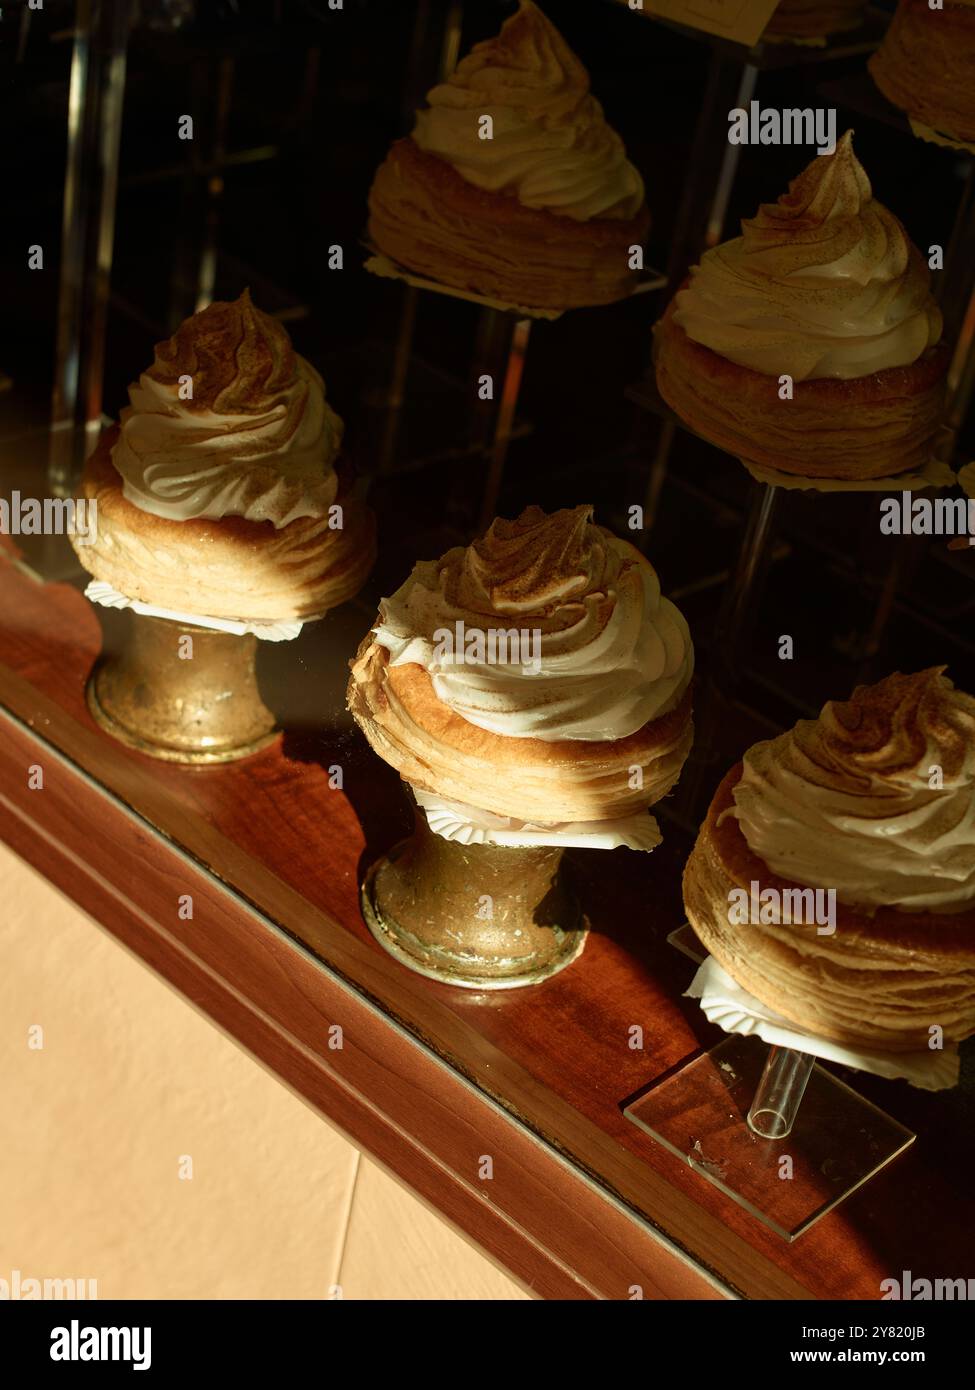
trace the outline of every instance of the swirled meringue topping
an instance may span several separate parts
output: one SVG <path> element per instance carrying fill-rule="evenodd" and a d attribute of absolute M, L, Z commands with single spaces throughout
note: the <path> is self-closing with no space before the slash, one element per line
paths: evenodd
<path fill-rule="evenodd" d="M 957 911 L 975 903 L 975 699 L 953 687 L 939 667 L 908 675 L 894 674 L 872 686 L 858 687 L 849 701 L 827 703 L 817 720 L 800 720 L 792 731 L 753 746 L 745 755 L 742 777 L 734 790 L 735 813 L 749 847 L 776 875 L 804 886 L 835 889 L 839 900 L 872 911 L 887 905 L 909 910 Z"/>
<path fill-rule="evenodd" d="M 675 707 L 692 679 L 693 649 L 687 624 L 675 605 L 662 596 L 653 566 L 632 546 L 592 523 L 590 505 L 548 513 L 530 506 L 514 521 L 495 519 L 484 537 L 468 547 L 451 548 L 439 561 L 419 562 L 398 592 L 382 602 L 375 640 L 389 651 L 391 664 L 418 663 L 430 674 L 437 698 L 472 724 L 499 735 L 547 740 L 603 741 L 624 738 Z M 527 634 L 513 661 L 491 661 L 492 637 L 514 631 Z M 484 634 L 486 657 L 481 657 L 456 639 L 464 634 Z"/>
<path fill-rule="evenodd" d="M 522 0 L 518 13 L 509 18 L 495 38 L 475 45 L 447 81 L 428 92 L 428 108 L 419 112 L 412 138 L 421 149 L 446 161 L 472 185 L 489 191 L 512 195 L 526 206 L 584 221 L 594 218 L 628 218 L 635 215 L 644 202 L 643 179 L 627 159 L 622 139 L 606 122 L 600 103 L 590 95 L 589 74 L 556 29 L 531 0 Z M 493 138 L 481 138 L 479 118 L 486 114 L 493 119 Z"/>
<path fill-rule="evenodd" d="M 686 289 L 678 294 L 674 320 L 693 339 L 734 363 L 768 375 L 790 374 L 794 381 L 826 377 L 849 379 L 912 363 L 941 337 L 942 317 L 930 293 L 928 268 L 898 219 L 874 198 L 868 177 L 853 152 L 851 131 L 845 132 L 832 155 L 816 157 L 776 203 L 762 205 L 754 218 L 742 222 L 742 235 L 705 252 Z"/>
<path fill-rule="evenodd" d="M 215 302 L 185 321 L 172 338 L 156 347 L 153 365 L 128 389 L 131 403 L 121 413 L 121 432 L 111 454 L 127 499 L 142 510 L 172 520 L 237 516 L 282 528 L 299 517 L 325 517 L 339 487 L 334 467 L 343 434 L 343 423 L 327 403 L 323 380 L 311 365 L 295 353 L 285 328 L 254 306 L 246 289 L 236 302 Z"/>

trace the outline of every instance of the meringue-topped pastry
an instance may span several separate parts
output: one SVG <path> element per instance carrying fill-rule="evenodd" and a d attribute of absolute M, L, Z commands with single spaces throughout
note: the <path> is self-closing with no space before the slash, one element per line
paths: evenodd
<path fill-rule="evenodd" d="M 685 905 L 695 930 L 718 961 L 740 984 L 784 1016 L 831 1039 L 902 1049 L 928 1046 L 929 1028 L 938 1024 L 950 1042 L 975 1033 L 975 698 L 955 689 L 940 667 L 909 675 L 896 674 L 855 692 L 849 701 L 827 703 L 817 720 L 803 720 L 780 737 L 753 746 L 720 786 L 685 871 Z M 796 916 L 791 906 L 809 889 L 833 894 L 836 905 L 833 929 Z M 743 922 L 729 907 L 736 889 L 764 908 Z"/>
<path fill-rule="evenodd" d="M 600 103 L 591 95 L 589 77 L 581 62 L 532 0 L 524 0 L 518 13 L 506 22 L 497 38 L 476 45 L 447 81 L 428 92 L 428 108 L 417 113 L 413 139 L 420 149 L 447 162 L 468 182 L 487 191 L 511 195 L 526 207 L 550 211 L 584 222 L 596 217 L 631 219 L 645 203 L 642 177 L 628 160 L 621 137 L 607 124 Z M 482 114 L 490 114 L 493 125 L 491 139 L 472 138 Z"/>
<path fill-rule="evenodd" d="M 610 820 L 635 814 L 665 795 L 677 779 L 691 742 L 690 703 L 693 649 L 686 622 L 676 607 L 661 595 L 656 572 L 639 551 L 592 522 L 592 507 L 582 506 L 549 514 L 530 506 L 515 521 L 495 520 L 482 540 L 449 551 L 437 562 L 419 562 L 401 588 L 382 604 L 376 625 L 361 646 L 351 670 L 350 707 L 375 750 L 416 787 L 481 810 L 543 824 Z"/>
<path fill-rule="evenodd" d="M 326 517 L 339 489 L 334 465 L 340 450 L 344 425 L 326 400 L 323 379 L 307 361 L 295 353 L 284 327 L 255 307 L 247 289 L 235 303 L 215 302 L 183 323 L 171 339 L 156 346 L 154 364 L 129 388 L 130 404 L 122 410 L 120 435 L 111 458 L 123 481 L 124 497 L 143 510 L 172 520 L 241 516 L 253 521 L 270 521 L 278 530 L 299 517 Z"/>
<path fill-rule="evenodd" d="M 943 320 L 931 294 L 929 270 L 898 219 L 874 198 L 869 180 L 853 151 L 850 131 L 844 134 L 832 156 L 816 157 L 777 203 L 762 205 L 755 217 L 742 221 L 742 235 L 705 253 L 688 286 L 678 294 L 673 321 L 693 339 L 735 363 L 768 375 L 789 374 L 794 381 L 828 377 L 849 379 L 912 363 L 940 339 Z"/>
<path fill-rule="evenodd" d="M 284 620 L 317 616 L 356 593 L 372 565 L 375 550 L 372 514 L 344 486 L 336 469 L 344 425 L 327 401 L 321 376 L 295 352 L 284 327 L 255 307 L 246 289 L 238 301 L 214 303 L 185 321 L 171 339 L 157 346 L 153 363 L 129 389 L 130 405 L 122 410 L 120 426 L 106 432 L 85 468 L 82 486 L 84 498 L 98 503 L 98 540 L 77 552 L 88 570 L 129 598 L 178 612 L 218 618 Z"/>
<path fill-rule="evenodd" d="M 873 687 L 860 687 L 849 701 L 828 703 L 817 720 L 804 720 L 778 738 L 754 745 L 745 755 L 741 779 L 734 790 L 735 812 L 748 845 L 779 876 L 818 887 L 834 887 L 839 900 L 873 911 L 882 906 L 945 912 L 975 904 L 975 699 L 955 689 L 940 668 L 932 668 L 913 675 L 892 675 Z"/>
<path fill-rule="evenodd" d="M 622 140 L 606 121 L 584 67 L 533 0 L 520 0 L 519 11 L 506 21 L 496 38 L 477 44 L 446 81 L 433 88 L 409 138 L 396 143 L 376 176 L 370 196 L 370 235 L 376 246 L 401 265 L 455 287 L 526 306 L 557 309 L 618 299 L 632 288 L 631 248 L 642 243 L 648 227 L 642 178 L 627 158 Z"/>
<path fill-rule="evenodd" d="M 449 551 L 439 562 L 419 562 L 404 585 L 383 603 L 375 640 L 387 649 L 391 666 L 415 662 L 429 674 L 437 698 L 477 727 L 508 737 L 608 741 L 627 736 L 677 705 L 692 678 L 693 654 L 687 625 L 676 606 L 661 596 L 658 576 L 627 543 L 600 532 L 591 522 L 591 507 L 547 515 L 538 508 L 528 508 L 517 521 L 496 520 L 483 540 Z M 514 663 L 470 665 L 455 648 L 445 654 L 438 651 L 437 632 L 483 628 L 486 622 L 537 633 L 537 642 Z"/>
<path fill-rule="evenodd" d="M 868 176 L 853 151 L 851 132 L 844 134 L 832 155 L 816 157 L 781 198 L 742 223 L 742 235 L 707 251 L 668 310 L 660 330 L 657 373 L 661 394 L 698 432 L 749 461 L 784 472 L 815 477 L 853 479 L 893 475 L 927 463 L 939 417 L 948 350 L 940 346 L 943 320 L 931 294 L 929 269 L 897 218 L 874 198 Z"/>
<path fill-rule="evenodd" d="M 935 143 L 960 144 L 970 149 L 975 148 L 975 0 L 948 0 L 934 8 L 925 0 L 901 0 L 878 50 L 869 59 L 868 68 L 879 89 L 889 101 L 907 113 L 916 134 Z"/>

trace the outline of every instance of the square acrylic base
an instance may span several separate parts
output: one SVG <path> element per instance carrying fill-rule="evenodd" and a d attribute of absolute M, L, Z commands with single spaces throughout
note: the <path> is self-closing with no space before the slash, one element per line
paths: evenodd
<path fill-rule="evenodd" d="M 668 944 L 687 956 L 698 965 L 702 964 L 708 955 L 689 923 L 685 924 L 669 933 L 667 937 Z"/>
<path fill-rule="evenodd" d="M 792 1241 L 910 1146 L 916 1136 L 818 1065 L 813 1068 L 791 1135 L 781 1140 L 763 1139 L 750 1129 L 746 1120 L 768 1056 L 769 1046 L 759 1039 L 733 1035 L 699 1055 L 624 1107 L 624 1115 L 786 1240 Z"/>

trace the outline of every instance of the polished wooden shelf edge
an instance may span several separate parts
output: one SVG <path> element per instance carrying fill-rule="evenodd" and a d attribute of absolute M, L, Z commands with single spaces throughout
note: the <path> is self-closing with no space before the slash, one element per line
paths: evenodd
<path fill-rule="evenodd" d="M 363 613 L 339 609 L 286 649 L 262 648 L 262 689 L 287 731 L 283 742 L 243 762 L 201 772 L 156 762 L 113 741 L 94 724 L 84 702 L 85 684 L 100 651 L 116 649 L 119 615 L 97 613 L 69 583 L 35 582 L 0 558 L 0 708 L 9 711 L 20 737 L 16 759 L 0 759 L 0 832 L 52 878 L 63 845 L 85 868 L 59 866 L 67 890 L 158 968 L 236 1037 L 283 1077 L 317 1075 L 312 1101 L 532 1287 L 549 1295 L 625 1297 L 634 1283 L 655 1297 L 877 1299 L 883 1279 L 907 1268 L 944 1277 L 965 1276 L 975 1202 L 963 1176 L 974 1159 L 970 1087 L 937 1096 L 860 1075 L 855 1089 L 919 1134 L 917 1145 L 792 1244 L 786 1242 L 624 1117 L 625 1102 L 721 1036 L 684 993 L 694 971 L 666 940 L 681 920 L 680 878 L 690 839 L 672 824 L 654 855 L 579 850 L 569 860 L 593 928 L 581 960 L 542 986 L 490 996 L 437 984 L 404 968 L 378 946 L 363 923 L 358 890 L 364 873 L 410 826 L 399 781 L 371 752 L 344 712 L 345 665 L 362 637 Z M 370 1074 L 356 1075 L 356 1098 L 335 1090 L 351 1073 L 352 1058 L 327 1053 L 323 1021 L 353 1011 L 375 1043 Z M 190 877 L 207 906 L 232 914 L 223 931 L 178 921 L 173 900 Z M 54 768 L 61 800 L 25 790 L 30 755 Z M 407 1105 L 388 1078 L 408 1058 L 424 1069 Z M 480 1181 L 470 1153 L 500 1155 L 502 1140 L 513 1145 L 490 1183 Z M 497 1235 L 497 1221 L 514 1222 L 519 1234 Z M 341 791 L 330 784 L 335 762 L 344 770 Z M 143 899 L 141 878 L 152 879 L 154 900 Z"/>
<path fill-rule="evenodd" d="M 733 1294 L 475 1086 L 266 917 L 215 878 L 10 713 L 0 711 L 0 835 L 13 849 L 333 1124 L 404 1182 L 536 1296 L 552 1299 L 628 1299 L 633 1297 L 714 1299 Z M 44 768 L 44 790 L 29 790 L 27 770 L 35 764 Z M 187 893 L 193 898 L 193 921 L 180 920 L 177 900 Z M 478 1178 L 483 1155 L 492 1156 L 494 1175 L 490 1182 Z M 342 1027 L 342 1050 L 329 1049 L 329 1029 Z"/>

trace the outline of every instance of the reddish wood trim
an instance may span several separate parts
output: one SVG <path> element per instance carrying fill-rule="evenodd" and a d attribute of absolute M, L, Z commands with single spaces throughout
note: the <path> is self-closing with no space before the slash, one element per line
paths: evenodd
<path fill-rule="evenodd" d="M 0 834 L 14 849 L 359 1145 L 367 1150 L 535 1294 L 547 1298 L 628 1298 L 631 1285 L 641 1285 L 646 1298 L 718 1298 L 722 1295 L 685 1259 L 555 1152 L 468 1083 L 274 926 L 227 891 L 41 742 L 0 713 Z M 28 791 L 26 769 L 33 763 L 44 767 L 44 791 Z M 188 892 L 194 899 L 194 921 L 181 922 L 176 899 Z M 494 1179 L 487 1185 L 476 1176 L 482 1154 L 494 1158 Z M 342 1051 L 328 1050 L 328 1028 L 337 1022 L 344 1032 Z M 138 897 L 120 882 L 131 881 L 138 865 Z"/>
<path fill-rule="evenodd" d="M 682 995 L 691 975 L 689 964 L 666 944 L 667 932 L 681 921 L 680 872 L 688 846 L 672 828 L 655 854 L 582 852 L 572 862 L 594 929 L 581 960 L 541 987 L 487 999 L 422 979 L 398 965 L 367 935 L 358 905 L 358 883 L 364 864 L 407 828 L 396 778 L 341 726 L 345 663 L 368 620 L 358 610 L 338 610 L 286 652 L 267 653 L 266 674 L 289 691 L 283 712 L 306 733 L 243 763 L 199 773 L 157 763 L 126 750 L 95 728 L 84 704 L 84 683 L 103 642 L 100 621 L 78 592 L 66 585 L 33 583 L 0 560 L 0 701 L 92 778 L 181 849 L 206 881 L 226 884 L 376 1007 L 381 1017 L 397 1020 L 449 1068 L 501 1103 L 505 1111 L 615 1198 L 641 1228 L 658 1230 L 738 1292 L 752 1298 L 878 1298 L 881 1279 L 907 1268 L 939 1277 L 968 1277 L 975 1196 L 964 1176 L 975 1163 L 975 1146 L 962 1092 L 933 1095 L 867 1076 L 856 1076 L 856 1089 L 919 1133 L 914 1147 L 790 1246 L 621 1116 L 622 1102 L 720 1036 Z M 236 944 L 194 938 L 194 954 L 222 980 L 307 1044 L 321 1020 L 297 1028 L 290 1013 L 276 1015 L 275 964 L 251 960 L 246 932 Z M 159 852 L 160 841 L 148 837 L 134 856 L 105 856 L 101 871 L 107 883 L 131 897 L 132 875 Z M 399 1122 L 414 1141 L 434 1148 L 436 1114 L 424 1115 L 423 1125 Z M 338 759 L 347 773 L 344 793 L 329 789 L 327 767 Z M 83 855 L 91 840 L 76 808 L 67 808 L 76 821 L 76 852 Z M 645 1049 L 631 1052 L 626 1031 L 635 1022 L 644 1030 Z M 114 833 L 114 821 L 101 819 L 98 840 Z M 46 827 L 46 811 L 31 815 Z M 13 774 L 19 796 L 23 771 Z"/>

